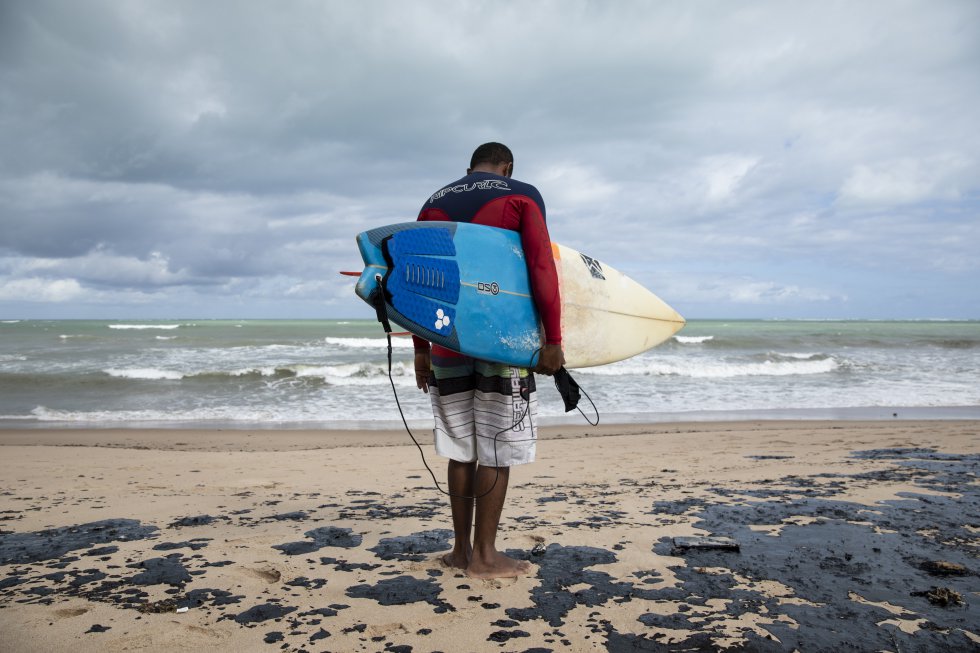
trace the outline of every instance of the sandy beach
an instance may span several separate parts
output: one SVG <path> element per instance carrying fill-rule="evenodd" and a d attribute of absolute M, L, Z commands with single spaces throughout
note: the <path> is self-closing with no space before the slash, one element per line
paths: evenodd
<path fill-rule="evenodd" d="M 439 562 L 451 542 L 449 510 L 405 433 L 397 431 L 0 430 L 0 651 L 449 651 L 963 651 L 980 650 L 980 421 L 897 421 L 705 423 L 543 428 L 537 463 L 513 471 L 498 547 L 534 563 L 530 577 L 488 581 L 471 579 Z M 441 482 L 445 463 L 430 453 L 430 461 Z"/>

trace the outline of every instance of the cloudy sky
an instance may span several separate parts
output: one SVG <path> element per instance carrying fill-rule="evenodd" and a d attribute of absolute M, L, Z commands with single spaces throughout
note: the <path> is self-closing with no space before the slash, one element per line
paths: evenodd
<path fill-rule="evenodd" d="M 231 1 L 3 0 L 0 4 L 0 318 L 370 317 L 338 270 L 360 268 L 353 236 L 368 227 L 413 219 L 427 195 L 463 174 L 474 146 L 493 139 L 507 143 L 516 153 L 515 177 L 537 185 L 545 197 L 552 237 L 633 275 L 689 318 L 980 318 L 980 3 L 970 0 L 832 2 L 428 1 Z"/>

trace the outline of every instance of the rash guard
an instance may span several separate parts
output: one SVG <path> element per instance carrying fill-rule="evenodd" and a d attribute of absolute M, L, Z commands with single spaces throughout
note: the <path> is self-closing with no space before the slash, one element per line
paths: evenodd
<path fill-rule="evenodd" d="M 423 206 L 418 217 L 418 221 L 451 221 L 487 225 L 519 232 L 529 273 L 533 298 L 543 324 L 546 344 L 561 344 L 561 307 L 557 274 L 545 217 L 545 208 L 543 198 L 534 186 L 506 177 L 484 172 L 474 172 L 450 184 L 432 195 Z M 415 351 L 426 351 L 429 347 L 429 342 L 414 336 Z M 438 354 L 443 355 L 450 352 L 440 347 Z"/>

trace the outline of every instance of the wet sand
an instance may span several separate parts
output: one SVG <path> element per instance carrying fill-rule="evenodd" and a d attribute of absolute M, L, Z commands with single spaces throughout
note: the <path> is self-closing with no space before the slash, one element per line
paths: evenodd
<path fill-rule="evenodd" d="M 980 421 L 752 422 L 549 428 L 543 431 L 536 464 L 514 470 L 497 546 L 534 563 L 530 577 L 477 581 L 439 563 L 451 542 L 449 509 L 403 432 L 120 430 L 0 430 L 0 651 L 242 650 L 339 651 L 840 651 L 980 651 Z M 441 482 L 445 463 L 429 454 Z"/>

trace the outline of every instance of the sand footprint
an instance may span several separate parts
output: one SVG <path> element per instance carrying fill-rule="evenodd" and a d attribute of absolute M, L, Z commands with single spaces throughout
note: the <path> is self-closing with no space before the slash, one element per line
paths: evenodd
<path fill-rule="evenodd" d="M 394 635 L 404 635 L 410 632 L 407 626 L 403 623 L 399 622 L 394 623 L 373 625 L 368 628 L 368 634 L 374 637 L 378 637 Z"/>
<path fill-rule="evenodd" d="M 513 586 L 523 581 L 523 579 L 536 577 L 537 571 L 537 565 L 532 565 L 530 572 L 521 577 L 509 578 L 483 579 L 470 579 L 473 580 L 477 580 L 484 588 L 493 589 L 501 589 Z"/>
<path fill-rule="evenodd" d="M 262 567 L 260 568 L 244 568 L 243 571 L 247 574 L 271 584 L 279 582 L 282 577 L 282 572 L 272 567 Z"/>

